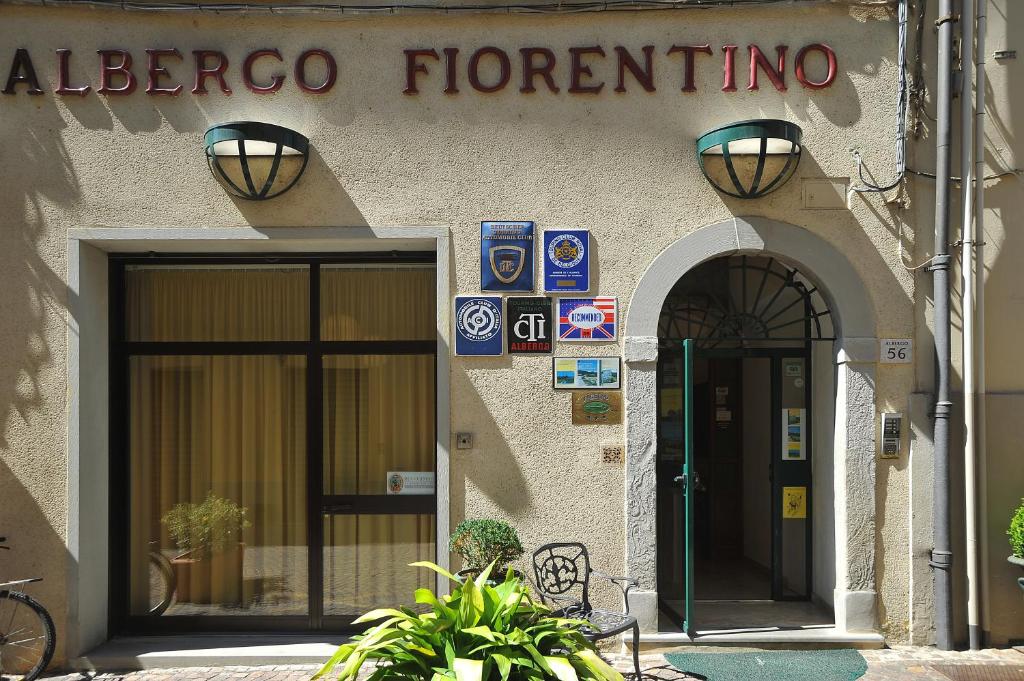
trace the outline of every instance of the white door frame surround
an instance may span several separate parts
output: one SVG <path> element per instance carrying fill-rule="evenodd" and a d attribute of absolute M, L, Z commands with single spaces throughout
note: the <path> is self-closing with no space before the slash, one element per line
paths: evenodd
<path fill-rule="evenodd" d="M 115 253 L 338 253 L 364 251 L 436 251 L 436 433 L 437 497 L 436 546 L 447 546 L 449 531 L 449 504 L 450 380 L 449 371 L 451 267 L 450 230 L 447 226 L 371 226 L 367 227 L 184 228 L 170 227 L 73 228 L 68 231 L 67 244 L 69 308 L 67 374 L 68 479 L 68 623 L 62 628 L 69 660 L 81 655 L 108 638 L 109 424 L 108 253 Z M 438 563 L 447 568 L 448 551 L 438 553 Z M 446 587 L 446 580 L 438 577 L 438 588 Z"/>
<path fill-rule="evenodd" d="M 698 265 L 713 258 L 739 254 L 770 255 L 794 265 L 815 281 L 832 312 L 836 334 L 835 349 L 836 375 L 834 450 L 834 482 L 836 569 L 834 602 L 837 631 L 845 633 L 876 632 L 878 628 L 876 604 L 875 551 L 875 369 L 878 353 L 874 312 L 861 279 L 844 255 L 826 240 L 802 227 L 760 217 L 738 217 L 698 229 L 670 245 L 648 267 L 631 298 L 625 323 L 627 461 L 626 466 L 626 564 L 629 575 L 640 580 L 640 589 L 630 595 L 643 631 L 658 631 L 656 497 L 656 378 L 658 351 L 658 324 L 665 298 L 681 277 Z"/>

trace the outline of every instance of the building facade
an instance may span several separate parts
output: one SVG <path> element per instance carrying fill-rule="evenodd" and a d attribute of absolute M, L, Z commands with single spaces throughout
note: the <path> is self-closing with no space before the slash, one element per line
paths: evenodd
<path fill-rule="evenodd" d="M 37 593 L 57 621 L 60 661 L 73 659 L 118 633 L 342 630 L 360 611 L 404 598 L 429 580 L 405 564 L 422 559 L 458 566 L 447 550 L 449 532 L 464 518 L 496 517 L 515 525 L 528 551 L 551 541 L 582 541 L 597 567 L 640 580 L 631 602 L 650 641 L 679 641 L 687 611 L 697 634 L 785 619 L 797 633 L 823 626 L 835 642 L 933 643 L 931 278 L 916 266 L 931 257 L 934 181 L 913 173 L 890 192 L 863 191 L 863 177 L 884 185 L 897 173 L 897 120 L 908 120 L 907 163 L 921 173 L 934 167 L 932 16 L 917 33 L 913 6 L 902 46 L 897 3 L 813 3 L 612 11 L 335 11 L 169 11 L 2 3 L 1 53 L 10 63 L 0 119 L 8 143 L 1 200 L 6 217 L 0 404 L 4 404 L 0 525 L 13 547 L 2 573 L 42 575 Z M 1014 60 L 989 64 L 986 212 L 986 457 L 982 485 L 982 609 L 987 640 L 998 645 L 1024 638 L 1024 608 L 1002 535 L 1024 486 L 1017 413 L 1024 379 L 1013 356 L 1017 274 L 1010 216 L 1021 200 L 1015 160 Z M 802 131 L 794 174 L 757 199 L 716 190 L 732 181 L 720 152 L 695 153 L 698 137 L 738 121 L 781 121 Z M 267 201 L 238 198 L 270 171 L 253 146 L 249 174 L 212 174 L 203 134 L 234 120 L 273 124 L 308 138 L 306 155 L 280 157 L 274 171 L 302 174 L 292 188 Z M 789 156 L 756 141 L 732 158 L 735 173 L 787 175 Z M 989 45 L 1009 50 L 1018 10 L 1009 0 L 990 3 Z M 533 223 L 521 253 L 481 234 L 484 222 Z M 914 92 L 903 112 L 898 62 L 903 47 Z M 511 316 L 518 297 L 532 297 L 535 317 Z M 680 484 L 689 439 L 689 502 Z M 883 414 L 900 414 L 898 431 L 883 432 Z M 239 168 L 231 143 L 211 150 Z M 711 601 L 758 601 L 725 611 Z M 963 528 L 962 492 L 951 511 Z"/>

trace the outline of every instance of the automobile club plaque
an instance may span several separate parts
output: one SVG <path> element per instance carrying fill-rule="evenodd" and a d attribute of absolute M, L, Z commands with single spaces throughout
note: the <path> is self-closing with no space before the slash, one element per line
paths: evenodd
<path fill-rule="evenodd" d="M 481 291 L 534 291 L 534 223 L 530 221 L 486 221 L 481 223 Z"/>

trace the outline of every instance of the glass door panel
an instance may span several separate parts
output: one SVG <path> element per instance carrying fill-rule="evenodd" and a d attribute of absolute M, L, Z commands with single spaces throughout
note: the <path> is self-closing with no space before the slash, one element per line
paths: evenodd
<path fill-rule="evenodd" d="M 775 531 L 773 597 L 780 600 L 803 599 L 810 596 L 811 482 L 811 446 L 808 363 L 804 357 L 784 357 L 778 358 L 777 391 L 781 413 L 779 417 L 779 446 L 781 450 L 775 464 Z"/>
<path fill-rule="evenodd" d="M 433 355 L 331 355 L 323 357 L 323 500 L 324 504 L 323 595 L 323 617 L 351 618 L 373 608 L 413 604 L 414 590 L 435 584 L 432 572 L 407 566 L 411 562 L 425 560 L 436 561 L 435 532 L 435 363 Z"/>
<path fill-rule="evenodd" d="M 435 560 L 435 517 L 431 514 L 369 514 L 365 515 L 325 515 L 324 520 L 324 616 L 356 617 L 369 610 L 380 607 L 415 606 L 413 594 L 417 588 L 434 588 L 434 572 L 425 569 L 409 567 L 409 562 Z"/>
<path fill-rule="evenodd" d="M 306 615 L 308 606 L 306 467 L 306 359 L 302 356 L 163 356 L 133 356 L 129 363 L 131 416 L 129 441 L 130 457 L 129 583 L 131 615 L 187 616 L 192 615 Z"/>
<path fill-rule="evenodd" d="M 324 423 L 324 495 L 387 495 L 389 491 L 388 473 L 393 472 L 417 472 L 433 476 L 435 465 L 434 357 L 426 355 L 344 355 L 323 357 Z M 433 485 L 428 489 L 416 490 L 433 496 Z"/>

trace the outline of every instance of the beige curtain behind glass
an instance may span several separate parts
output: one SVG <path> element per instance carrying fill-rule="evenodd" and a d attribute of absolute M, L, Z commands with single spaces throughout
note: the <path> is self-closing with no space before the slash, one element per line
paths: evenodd
<path fill-rule="evenodd" d="M 306 374 L 304 357 L 266 356 L 155 356 L 133 358 L 130 366 L 131 552 L 131 610 L 134 615 L 147 613 L 154 576 L 149 567 L 149 550 L 157 550 L 172 558 L 180 554 L 161 518 L 178 503 L 202 503 L 211 492 L 244 508 L 247 522 L 238 549 L 193 561 L 192 554 L 172 561 L 179 584 L 177 603 L 165 614 L 305 614 L 307 610 L 306 463 Z M 308 269 L 243 267 L 229 269 L 140 267 L 126 271 L 126 334 L 130 340 L 163 341 L 287 340 L 308 338 Z"/>
<path fill-rule="evenodd" d="M 434 356 L 374 355 L 368 356 L 328 356 L 324 358 L 324 481 L 326 494 L 353 495 L 382 495 L 386 492 L 388 471 L 435 471 L 434 400 Z M 431 585 L 431 573 L 407 566 L 416 560 L 435 560 L 433 515 L 344 515 L 325 518 L 325 614 L 355 614 L 368 608 L 411 603 L 414 589 Z"/>
<path fill-rule="evenodd" d="M 308 598 L 306 555 L 306 366 L 302 356 L 134 357 L 130 368 L 131 528 L 131 613 L 145 614 L 151 593 L 148 554 L 152 544 L 169 556 L 174 546 L 160 518 L 178 502 L 201 503 L 211 491 L 244 507 L 251 526 L 244 530 L 240 565 L 228 559 L 208 560 L 178 571 L 183 598 L 165 614 L 306 614 Z M 434 471 L 434 356 L 374 356 L 325 356 L 323 373 L 325 494 L 384 494 L 387 471 Z M 230 268 L 135 268 L 126 273 L 126 336 L 132 341 L 308 340 L 308 272 L 304 269 Z M 405 566 L 413 560 L 434 559 L 433 516 L 328 516 L 325 528 L 326 611 L 352 613 L 354 608 L 409 602 L 414 588 L 431 585 L 431 576 Z M 322 331 L 324 340 L 431 340 L 435 339 L 434 272 L 433 268 L 325 268 L 322 272 Z"/>
<path fill-rule="evenodd" d="M 434 471 L 435 446 L 434 425 L 434 356 L 380 355 L 357 356 L 342 355 L 323 357 L 325 494 L 386 494 L 387 471 Z"/>
<path fill-rule="evenodd" d="M 422 267 L 358 268 L 323 266 L 321 270 L 321 336 L 323 340 L 434 340 L 436 336 L 435 269 Z"/>
<path fill-rule="evenodd" d="M 216 555 L 186 555 L 175 560 L 179 603 L 165 614 L 305 614 L 307 601 L 305 421 L 305 357 L 193 357 L 133 357 L 131 371 L 132 613 L 144 614 L 149 595 L 148 551 L 155 540 L 167 556 L 181 555 L 161 519 L 176 503 L 202 503 L 210 493 L 243 507 L 249 526 L 243 529 L 239 547 Z"/>
<path fill-rule="evenodd" d="M 190 267 L 162 268 L 141 267 L 126 270 L 126 339 L 133 341 L 266 341 L 307 340 L 309 336 L 309 275 L 307 267 L 271 268 L 260 266 L 241 266 L 233 269 L 194 268 Z"/>

